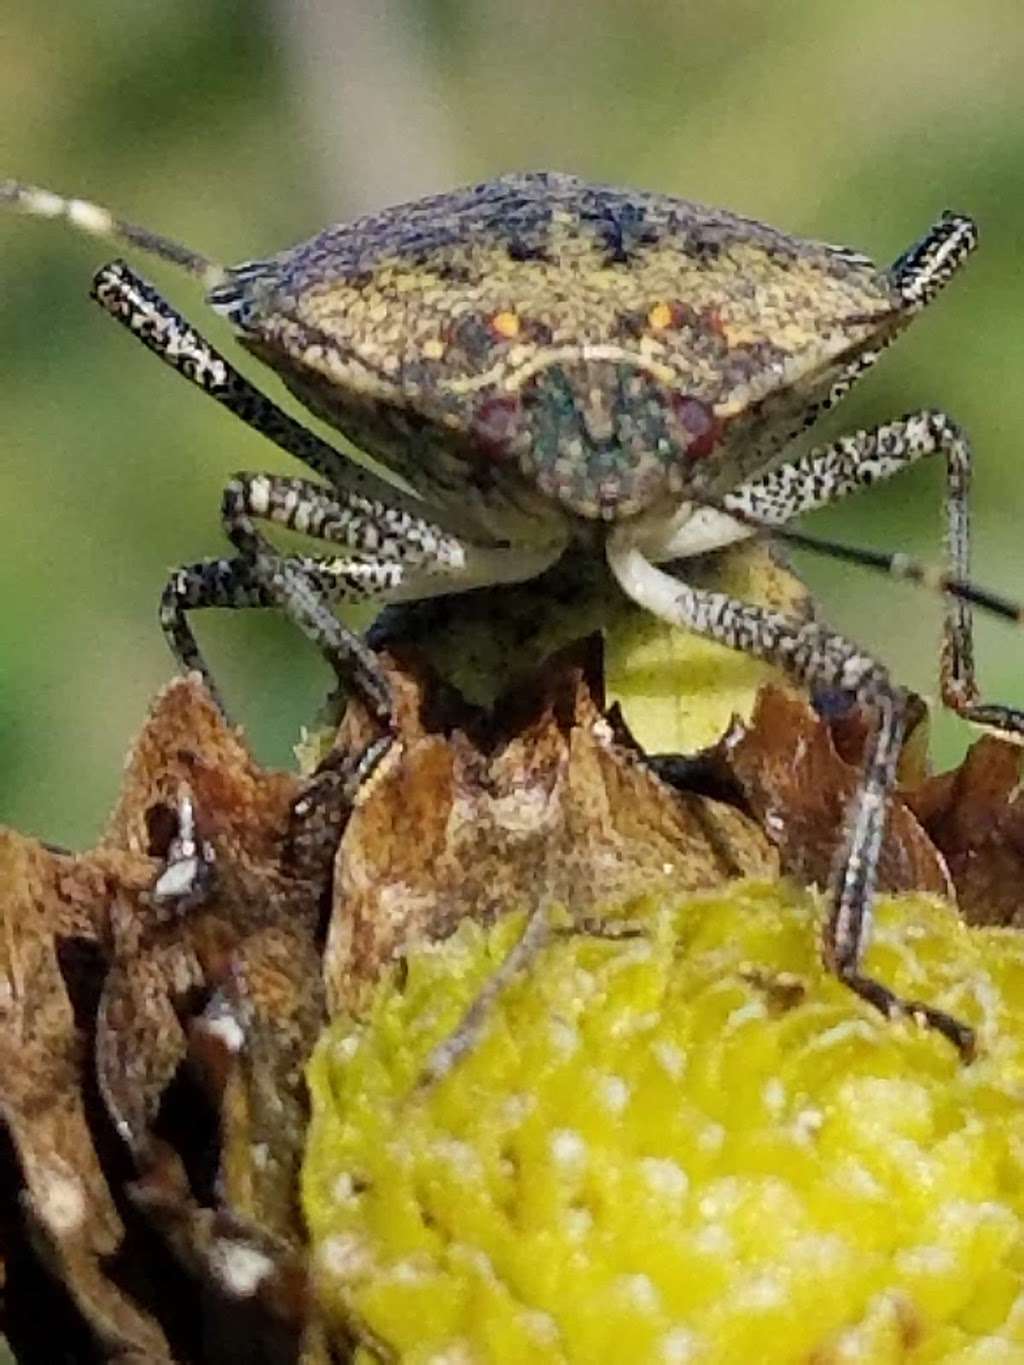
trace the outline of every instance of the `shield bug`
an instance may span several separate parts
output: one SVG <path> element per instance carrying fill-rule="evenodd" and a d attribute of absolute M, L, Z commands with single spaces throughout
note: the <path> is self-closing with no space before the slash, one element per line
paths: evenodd
<path fill-rule="evenodd" d="M 825 958 L 842 981 L 883 1012 L 909 1011 L 970 1052 L 972 1031 L 939 1010 L 900 998 L 861 971 L 886 811 L 905 725 L 906 695 L 871 655 L 830 629 L 694 587 L 661 566 L 768 530 L 807 544 L 787 523 L 935 454 L 945 461 L 949 571 L 931 573 L 902 555 L 878 556 L 830 547 L 942 590 L 946 595 L 943 699 L 964 717 L 1022 734 L 1024 715 L 978 701 L 973 669 L 971 603 L 1020 621 L 1018 608 L 970 585 L 967 498 L 972 456 L 966 435 L 941 411 L 920 411 L 787 459 L 793 439 L 838 401 L 959 268 L 977 243 L 973 221 L 948 212 L 887 269 L 854 250 L 796 238 L 746 218 L 662 195 L 608 188 L 555 172 L 509 175 L 335 226 L 275 257 L 227 268 L 87 203 L 8 181 L 0 187 L 0 201 L 163 257 L 201 278 L 211 307 L 230 320 L 243 347 L 273 368 L 302 403 L 403 478 L 409 494 L 355 465 L 263 397 L 146 283 L 119 262 L 99 270 L 92 290 L 99 302 L 166 362 L 308 466 L 322 481 L 242 473 L 225 490 L 222 522 L 236 554 L 186 566 L 173 573 L 161 599 L 161 622 L 180 665 L 207 673 L 186 615 L 201 607 L 281 606 L 388 724 L 391 697 L 371 650 L 336 619 L 331 607 L 358 599 L 390 603 L 532 578 L 567 553 L 602 553 L 625 594 L 666 621 L 774 663 L 808 687 L 838 692 L 868 707 L 876 722 L 861 784 L 850 805 L 825 934 Z M 307 533 L 337 548 L 325 557 L 278 554 L 255 524 L 262 519 Z"/>

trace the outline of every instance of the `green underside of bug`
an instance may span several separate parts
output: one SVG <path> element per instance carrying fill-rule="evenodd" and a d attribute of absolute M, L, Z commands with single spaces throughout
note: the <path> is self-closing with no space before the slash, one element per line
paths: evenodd
<path fill-rule="evenodd" d="M 355 1322 L 392 1346 L 403 1361 L 802 1361 L 1006 1361 L 1024 1359 L 1024 943 L 1010 931 L 965 929 L 950 907 L 923 896 L 884 902 L 868 967 L 902 992 L 934 1001 L 982 1027 L 980 1058 L 967 1068 L 935 1033 L 881 1019 L 824 971 L 817 956 L 820 901 L 785 884 L 739 883 L 720 894 L 646 903 L 634 912 L 643 937 L 616 941 L 576 933 L 556 938 L 498 1000 L 479 1045 L 435 1088 L 415 1090 L 420 1069 L 510 947 L 522 922 L 514 915 L 487 932 L 468 922 L 444 945 L 411 951 L 404 983 L 383 982 L 365 1019 L 338 1019 L 324 1036 L 309 1067 L 313 1109 L 303 1185 L 319 1299 L 338 1332 Z"/>

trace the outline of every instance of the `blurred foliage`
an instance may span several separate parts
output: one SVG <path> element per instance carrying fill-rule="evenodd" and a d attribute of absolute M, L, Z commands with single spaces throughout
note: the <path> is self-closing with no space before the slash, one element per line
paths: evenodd
<path fill-rule="evenodd" d="M 944 405 L 972 432 L 980 458 L 975 497 L 979 579 L 1024 596 L 1017 435 L 1024 427 L 1021 361 L 1024 29 L 1016 0 L 827 6 L 808 0 L 723 0 L 713 7 L 690 0 L 598 0 L 566 10 L 556 26 L 544 0 L 404 0 L 373 6 L 349 0 L 261 3 L 232 0 L 93 0 L 86 6 L 7 0 L 1 18 L 0 171 L 104 201 L 130 217 L 230 261 L 269 252 L 366 206 L 511 168 L 544 164 L 720 203 L 801 233 L 849 243 L 891 259 L 948 204 L 981 221 L 984 250 L 951 292 L 874 374 L 828 429 L 892 417 L 923 403 Z M 221 551 L 217 495 L 234 468 L 289 469 L 287 459 L 183 386 L 96 312 L 85 296 L 104 249 L 43 222 L 0 220 L 0 344 L 4 387 L 0 435 L 0 820 L 78 845 L 95 833 L 113 796 L 125 747 L 171 663 L 155 623 L 155 602 L 169 566 Z M 279 763 L 328 682 L 323 667 L 281 622 L 245 615 L 199 621 L 200 635 L 261 757 Z M 862 573 L 809 561 L 804 566 L 830 618 L 882 654 L 904 681 L 933 693 L 939 606 Z M 938 554 L 941 471 L 932 467 L 814 520 L 813 530 L 859 542 Z M 997 700 L 1024 702 L 1024 641 L 1006 629 L 985 627 L 977 649 L 985 688 Z M 197 320 L 204 311 L 189 283 L 157 268 L 151 276 Z M 964 727 L 952 721 L 939 730 L 945 758 L 964 746 Z"/>

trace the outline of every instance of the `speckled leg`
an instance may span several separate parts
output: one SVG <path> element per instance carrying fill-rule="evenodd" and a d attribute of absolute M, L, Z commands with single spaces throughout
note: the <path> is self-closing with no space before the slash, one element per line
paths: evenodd
<path fill-rule="evenodd" d="M 334 489 L 307 479 L 241 472 L 235 475 L 223 494 L 222 515 L 226 528 L 247 517 L 261 519 L 322 541 L 344 546 L 360 557 L 378 564 L 394 563 L 439 574 L 461 572 L 473 551 L 468 545 L 430 522 L 397 509 L 373 506 L 370 511 L 358 505 L 363 500 L 337 495 Z"/>
<path fill-rule="evenodd" d="M 1024 713 L 1002 705 L 979 702 L 974 663 L 972 601 L 1014 622 L 1024 618 L 1021 607 L 970 585 L 969 490 L 973 461 L 969 440 L 945 413 L 927 410 L 908 415 L 896 421 L 847 435 L 728 493 L 722 499 L 721 508 L 741 521 L 769 527 L 782 526 L 793 518 L 825 506 L 886 479 L 926 457 L 941 455 L 947 465 L 945 502 L 947 571 L 936 573 L 903 554 L 880 555 L 830 546 L 835 556 L 874 564 L 895 575 L 944 592 L 947 600 L 940 668 L 942 694 L 945 704 L 969 720 L 1019 734 L 1024 733 Z M 815 548 L 813 539 L 790 534 L 789 541 Z M 824 542 L 817 547 L 829 552 Z"/>
<path fill-rule="evenodd" d="M 341 679 L 355 685 L 378 717 L 388 724 L 391 715 L 390 694 L 371 650 L 352 632 L 347 630 L 331 613 L 329 603 L 364 600 L 372 596 L 359 581 L 359 571 L 366 567 L 337 560 L 291 559 L 276 555 L 264 540 L 265 552 L 257 557 L 214 558 L 182 567 L 173 572 L 162 594 L 158 619 L 182 671 L 198 671 L 220 705 L 220 697 L 186 617 L 188 611 L 212 607 L 235 609 L 282 606 L 322 651 Z"/>
<path fill-rule="evenodd" d="M 412 535 L 405 541 L 385 527 L 376 527 L 334 498 L 331 491 L 305 481 L 262 475 L 240 475 L 230 482 L 223 495 L 222 522 L 239 555 L 206 560 L 175 570 L 165 588 L 160 605 L 160 623 L 182 669 L 199 671 L 216 697 L 210 675 L 185 614 L 208 606 L 234 609 L 279 607 L 320 650 L 343 683 L 355 686 L 377 717 L 387 724 L 390 718 L 389 690 L 372 650 L 334 616 L 333 607 L 344 604 L 411 600 L 534 576 L 549 565 L 558 548 L 490 550 L 442 537 Z M 360 549 L 344 556 L 282 555 L 253 525 L 256 516 Z"/>
<path fill-rule="evenodd" d="M 224 529 L 241 554 L 183 567 L 171 577 L 161 601 L 160 620 L 181 666 L 199 671 L 217 694 L 184 612 L 214 605 L 234 608 L 279 606 L 321 650 L 342 680 L 356 686 L 373 711 L 385 722 L 390 718 L 390 691 L 370 649 L 336 619 L 331 608 L 338 603 L 420 596 L 530 576 L 551 559 L 553 551 L 522 551 L 466 542 L 422 514 L 424 505 L 359 467 L 289 417 L 254 388 L 149 285 L 120 262 L 98 272 L 92 291 L 101 305 L 161 359 L 255 429 L 331 481 L 329 488 L 304 480 L 261 475 L 239 474 L 225 489 L 222 511 Z M 347 547 L 352 557 L 333 559 L 280 555 L 252 524 L 258 517 Z"/>
<path fill-rule="evenodd" d="M 663 620 L 777 665 L 800 683 L 843 691 L 873 711 L 877 720 L 861 783 L 847 811 L 845 832 L 831 890 L 831 910 L 824 937 L 824 959 L 845 984 L 885 1014 L 906 1013 L 927 1023 L 952 1041 L 964 1056 L 972 1055 L 973 1031 L 947 1014 L 922 1003 L 904 1000 L 860 970 L 860 961 L 867 942 L 889 795 L 893 788 L 905 721 L 906 697 L 881 665 L 844 637 L 815 622 L 805 622 L 716 593 L 696 589 L 655 567 L 630 543 L 628 529 L 609 538 L 608 558 L 613 574 L 630 597 Z"/>
<path fill-rule="evenodd" d="M 403 512 L 416 520 L 423 519 L 424 504 L 351 460 L 287 414 L 250 383 L 147 282 L 121 261 L 104 266 L 94 277 L 91 294 L 102 307 L 175 372 L 183 376 L 256 431 L 327 479 L 339 500 L 348 503 L 353 513 L 368 518 Z"/>

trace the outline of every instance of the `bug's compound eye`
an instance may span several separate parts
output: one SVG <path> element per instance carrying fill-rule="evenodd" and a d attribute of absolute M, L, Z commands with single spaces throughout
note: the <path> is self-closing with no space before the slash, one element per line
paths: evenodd
<path fill-rule="evenodd" d="M 688 456 L 699 459 L 710 455 L 721 435 L 720 424 L 710 405 L 702 400 L 689 395 L 672 394 L 670 406 L 675 422 L 680 429 Z"/>
<path fill-rule="evenodd" d="M 487 398 L 481 403 L 474 416 L 471 428 L 474 443 L 486 454 L 496 459 L 510 458 L 514 453 L 515 440 L 522 432 L 522 402 L 516 395 L 498 395 Z"/>

